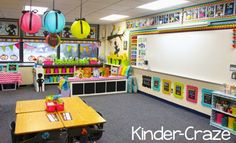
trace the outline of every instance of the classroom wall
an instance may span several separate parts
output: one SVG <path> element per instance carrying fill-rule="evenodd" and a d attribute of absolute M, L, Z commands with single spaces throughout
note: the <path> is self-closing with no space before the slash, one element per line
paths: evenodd
<path fill-rule="evenodd" d="M 101 42 L 102 47 L 100 51 L 102 53 L 106 56 L 110 54 L 110 53 L 114 53 L 114 41 L 117 41 L 118 46 L 120 50 L 119 55 L 123 54 L 127 54 L 128 55 L 129 36 L 129 32 L 130 31 L 126 30 L 126 22 L 124 21 L 125 22 L 121 22 L 113 24 L 104 25 L 100 25 L 100 38 L 99 38 Z M 114 27 L 115 29 L 113 33 L 116 34 L 116 33 L 121 34 L 124 32 L 124 34 L 121 39 L 117 37 L 118 38 L 113 39 L 110 41 L 107 40 L 107 37 L 110 36 L 113 29 Z M 128 41 L 127 46 L 127 50 L 124 50 L 124 41 Z"/>
<path fill-rule="evenodd" d="M 209 115 L 211 114 L 211 109 L 202 105 L 201 103 L 202 99 L 202 88 L 204 88 L 214 90 L 222 91 L 224 90 L 224 86 L 222 85 L 211 83 L 200 81 L 198 81 L 186 78 L 178 77 L 173 75 L 169 75 L 161 73 L 146 70 L 137 68 L 133 68 L 133 74 L 137 79 L 138 87 L 139 91 L 145 92 L 146 93 L 157 97 L 176 104 L 187 108 L 192 109 L 204 114 Z M 188 85 L 192 85 L 198 87 L 198 100 L 197 104 L 189 102 L 186 99 L 186 95 L 183 100 L 174 97 L 173 95 L 165 95 L 161 92 L 163 91 L 158 92 L 148 88 L 142 86 L 142 76 L 144 75 L 154 77 L 158 77 L 162 79 L 167 79 L 172 81 L 172 90 L 174 87 L 174 82 L 180 82 L 184 84 L 185 86 Z M 114 52 L 114 49 L 110 43 L 106 40 L 107 36 L 109 36 L 112 29 L 113 25 L 120 26 L 122 27 L 122 30 L 126 31 L 127 35 L 129 34 L 129 31 L 125 30 L 126 29 L 125 24 L 125 22 L 121 22 L 119 23 L 108 25 L 102 25 L 100 30 L 101 30 L 100 34 L 101 34 L 100 38 L 102 39 L 102 45 L 106 47 L 103 48 L 104 51 L 103 51 L 106 56 L 110 54 L 110 52 Z M 122 40 L 116 39 L 120 48 L 121 48 L 121 53 L 125 53 L 128 54 L 129 49 L 129 45 L 127 50 L 128 51 L 122 50 L 122 45 L 124 40 L 127 40 L 129 44 L 129 36 L 125 36 Z M 183 92 L 186 93 L 186 91 Z"/>
<path fill-rule="evenodd" d="M 205 88 L 214 90 L 223 91 L 224 89 L 223 85 L 218 85 L 204 82 L 193 80 L 183 78 L 169 75 L 164 74 L 150 71 L 137 68 L 134 68 L 133 70 L 133 74 L 136 78 L 137 79 L 138 87 L 139 91 L 145 92 L 146 93 L 171 102 L 181 106 L 189 108 L 195 110 L 204 114 L 209 115 L 211 114 L 211 109 L 203 106 L 201 105 L 202 95 L 202 91 L 201 93 L 202 88 Z M 187 84 L 190 85 L 197 86 L 198 88 L 198 100 L 197 104 L 186 101 L 186 96 L 182 99 L 175 98 L 173 95 L 164 95 L 160 89 L 160 92 L 154 91 L 153 90 L 142 86 L 142 76 L 144 75 L 153 77 L 155 76 L 161 78 L 161 80 L 163 79 L 167 79 L 172 81 L 172 90 L 174 87 L 174 82 L 180 82 L 184 84 L 185 86 L 185 88 Z M 184 90 L 184 96 L 186 92 L 186 88 Z"/>

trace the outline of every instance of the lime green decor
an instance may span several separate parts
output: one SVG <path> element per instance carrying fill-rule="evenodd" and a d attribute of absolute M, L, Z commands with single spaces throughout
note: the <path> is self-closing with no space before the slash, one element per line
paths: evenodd
<path fill-rule="evenodd" d="M 178 98 L 179 99 L 183 99 L 184 97 L 184 91 L 183 93 L 184 89 L 184 84 L 180 82 L 175 82 L 174 85 L 174 97 Z"/>

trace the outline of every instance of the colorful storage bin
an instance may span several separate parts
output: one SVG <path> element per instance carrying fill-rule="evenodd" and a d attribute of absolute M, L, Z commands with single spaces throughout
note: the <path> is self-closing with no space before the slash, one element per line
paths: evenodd
<path fill-rule="evenodd" d="M 55 112 L 56 110 L 56 104 L 53 102 L 46 102 L 46 111 L 49 112 Z"/>
<path fill-rule="evenodd" d="M 216 113 L 216 123 L 221 124 L 222 124 L 222 119 L 224 116 L 224 114 L 220 113 Z"/>
<path fill-rule="evenodd" d="M 228 117 L 228 128 L 233 129 L 234 127 L 235 118 L 231 117 Z"/>

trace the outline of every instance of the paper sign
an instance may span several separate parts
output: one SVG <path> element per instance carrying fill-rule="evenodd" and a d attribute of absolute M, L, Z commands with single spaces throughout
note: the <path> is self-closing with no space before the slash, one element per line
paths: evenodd
<path fill-rule="evenodd" d="M 58 122 L 59 120 L 56 114 L 47 114 L 47 116 L 50 122 Z"/>
<path fill-rule="evenodd" d="M 71 114 L 67 112 L 65 113 L 61 113 L 61 115 L 64 121 L 68 121 L 72 120 Z"/>

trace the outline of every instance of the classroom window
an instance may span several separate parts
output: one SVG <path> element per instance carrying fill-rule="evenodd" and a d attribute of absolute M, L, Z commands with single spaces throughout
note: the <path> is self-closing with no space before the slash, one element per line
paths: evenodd
<path fill-rule="evenodd" d="M 27 43 L 27 42 L 23 44 L 24 51 L 23 55 L 24 55 L 23 61 L 26 62 L 33 62 L 37 59 L 40 58 L 44 59 L 45 58 L 50 57 L 54 59 L 57 58 L 57 48 L 53 48 L 49 46 L 47 45 L 49 44 L 43 43 Z"/>
<path fill-rule="evenodd" d="M 20 47 L 20 43 L 18 42 L 1 42 L 0 45 L 0 62 L 9 62 L 20 61 L 20 53 L 19 55 L 20 51 L 19 53 L 20 49 L 19 51 Z"/>
<path fill-rule="evenodd" d="M 80 58 L 86 58 L 87 57 L 92 58 L 96 58 L 98 55 L 98 48 L 97 44 L 93 43 L 94 44 L 80 44 Z"/>
<path fill-rule="evenodd" d="M 60 47 L 60 59 L 76 58 L 78 58 L 78 54 L 79 56 L 78 51 L 78 44 L 61 44 Z"/>

